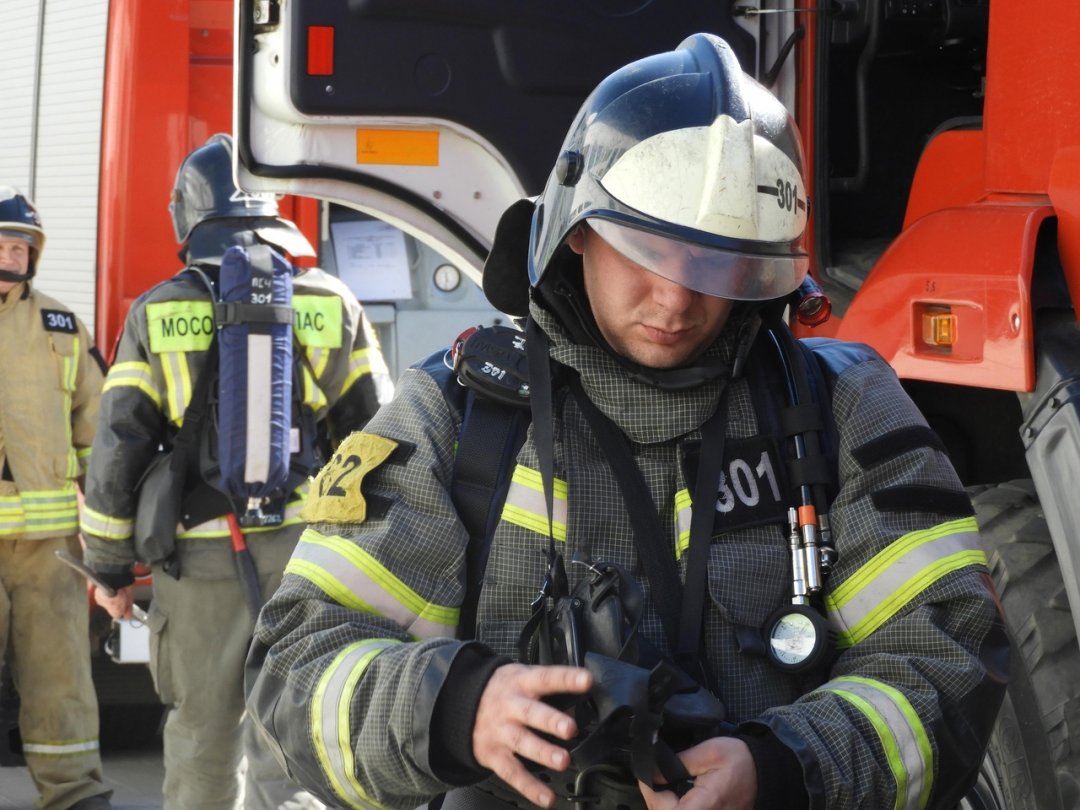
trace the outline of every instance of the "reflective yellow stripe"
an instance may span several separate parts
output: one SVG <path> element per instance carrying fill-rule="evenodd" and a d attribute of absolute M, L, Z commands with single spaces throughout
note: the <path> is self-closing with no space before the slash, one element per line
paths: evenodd
<path fill-rule="evenodd" d="M 292 300 L 294 309 L 294 333 L 302 346 L 313 347 L 335 349 L 340 348 L 342 344 L 342 301 L 337 295 L 294 295 Z"/>
<path fill-rule="evenodd" d="M 0 496 L 0 537 L 20 535 L 24 532 L 25 520 L 21 497 L 17 495 L 10 496 Z"/>
<path fill-rule="evenodd" d="M 70 480 L 78 477 L 80 470 L 78 459 L 74 451 L 71 420 L 72 402 L 72 394 L 76 386 L 80 343 L 77 334 L 72 341 L 73 350 L 72 354 L 63 356 L 63 381 L 64 401 L 63 405 L 65 434 L 65 445 L 68 449 L 66 461 L 66 477 Z"/>
<path fill-rule="evenodd" d="M 204 351 L 210 346 L 215 330 L 212 302 L 189 299 L 149 303 L 145 308 L 150 351 L 155 354 L 195 352 Z"/>
<path fill-rule="evenodd" d="M 519 464 L 515 468 L 500 518 L 507 522 L 546 536 L 548 535 L 548 518 L 541 473 Z M 565 481 L 557 478 L 553 481 L 552 533 L 555 540 L 566 542 L 567 503 L 567 485 Z"/>
<path fill-rule="evenodd" d="M 309 363 L 316 377 L 321 378 L 325 372 L 331 354 L 329 350 L 322 348 L 310 347 L 305 349 Z"/>
<path fill-rule="evenodd" d="M 154 404 L 157 409 L 161 410 L 161 396 L 154 381 L 151 367 L 148 363 L 136 361 L 117 363 L 109 369 L 102 391 L 103 394 L 113 388 L 134 387 L 146 395 Z"/>
<path fill-rule="evenodd" d="M 324 393 L 312 376 L 311 372 L 305 367 L 303 371 L 303 405 L 316 412 L 327 406 L 328 402 Z"/>
<path fill-rule="evenodd" d="M 929 529 L 912 532 L 899 538 L 880 552 L 826 596 L 827 616 L 838 634 L 837 647 L 842 649 L 857 645 L 892 617 L 900 612 L 917 596 L 949 573 L 970 566 L 986 566 L 986 557 L 980 546 L 977 525 L 973 516 L 943 523 Z"/>
<path fill-rule="evenodd" d="M 680 489 L 675 496 L 676 547 L 675 551 L 677 560 L 681 559 L 682 554 L 688 550 L 692 515 L 692 500 L 688 489 Z"/>
<path fill-rule="evenodd" d="M 77 498 L 74 487 L 65 489 L 57 490 L 25 491 L 20 493 L 24 513 L 25 529 L 27 533 L 73 532 L 78 528 L 78 517 Z"/>
<path fill-rule="evenodd" d="M 933 750 L 924 726 L 914 708 L 903 694 L 893 686 L 873 679 L 851 676 L 836 679 L 822 686 L 821 690 L 837 694 L 858 710 L 872 725 L 877 735 L 897 786 L 895 810 L 915 810 L 926 806 L 932 788 L 934 771 Z"/>
<path fill-rule="evenodd" d="M 368 665 L 383 650 L 398 643 L 391 639 L 374 639 L 349 645 L 338 654 L 317 682 L 312 701 L 311 728 L 313 744 L 323 771 L 338 797 L 350 807 L 382 810 L 382 806 L 370 798 L 356 777 L 350 718 L 352 696 Z"/>
<path fill-rule="evenodd" d="M 326 536 L 310 528 L 302 534 L 285 571 L 306 579 L 340 604 L 351 609 L 390 618 L 414 638 L 454 637 L 459 620 L 459 608 L 433 604 L 410 588 L 368 553 L 347 539 L 337 536 Z"/>
<path fill-rule="evenodd" d="M 349 371 L 341 389 L 340 396 L 344 395 L 358 379 L 371 374 L 371 366 L 368 358 L 369 354 L 369 350 L 365 348 L 350 353 Z"/>
<path fill-rule="evenodd" d="M 133 519 L 110 516 L 94 510 L 84 504 L 82 511 L 80 524 L 82 532 L 101 538 L 109 540 L 127 540 L 133 535 Z"/>
<path fill-rule="evenodd" d="M 241 531 L 244 536 L 258 536 L 259 534 L 276 531 L 284 527 L 300 524 L 304 522 L 300 514 L 302 509 L 307 490 L 306 483 L 294 491 L 292 498 L 286 506 L 282 522 L 275 525 L 242 527 Z M 214 539 L 230 537 L 231 532 L 227 521 L 224 517 L 220 517 L 205 521 L 189 529 L 184 529 L 182 524 L 178 524 L 177 538 L 187 540 Z"/>
<path fill-rule="evenodd" d="M 88 739 L 65 741 L 41 741 L 23 740 L 22 745 L 22 751 L 27 754 L 56 757 L 81 755 L 87 753 L 99 751 L 99 742 L 97 738 L 86 738 Z"/>
<path fill-rule="evenodd" d="M 166 415 L 170 422 L 176 425 L 182 425 L 183 415 L 192 395 L 190 380 L 190 375 L 186 354 L 182 352 L 170 352 L 159 355 L 165 379 L 166 397 Z"/>

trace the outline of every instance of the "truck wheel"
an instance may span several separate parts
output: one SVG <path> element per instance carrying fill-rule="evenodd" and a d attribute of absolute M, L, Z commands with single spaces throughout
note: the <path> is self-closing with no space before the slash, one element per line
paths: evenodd
<path fill-rule="evenodd" d="M 977 783 L 960 806 L 968 810 L 1080 810 L 1080 660 L 1080 652 L 1061 573 L 1044 515 L 1031 480 L 1021 480 L 970 490 L 992 575 L 1002 602 L 1011 643 L 1010 682 Z"/>

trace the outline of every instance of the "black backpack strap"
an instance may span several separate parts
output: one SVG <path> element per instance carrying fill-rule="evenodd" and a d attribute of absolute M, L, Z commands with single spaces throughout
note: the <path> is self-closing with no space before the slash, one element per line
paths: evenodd
<path fill-rule="evenodd" d="M 509 487 L 517 453 L 524 441 L 529 421 L 529 411 L 500 403 L 469 390 L 466 396 L 463 418 L 454 465 L 450 494 L 458 514 L 470 535 L 466 555 L 466 590 L 459 621 L 460 635 L 464 638 L 474 638 L 477 606 L 491 543 Z"/>
<path fill-rule="evenodd" d="M 449 494 L 458 515 L 469 535 L 466 553 L 466 587 L 459 620 L 459 637 L 466 639 L 474 638 L 477 607 L 491 544 L 510 485 L 517 454 L 524 442 L 531 417 L 530 410 L 512 402 L 513 396 L 492 396 L 464 383 L 453 368 L 452 350 L 440 350 L 415 366 L 429 375 L 440 388 L 449 407 L 462 416 Z M 483 343 L 484 334 L 474 345 Z"/>

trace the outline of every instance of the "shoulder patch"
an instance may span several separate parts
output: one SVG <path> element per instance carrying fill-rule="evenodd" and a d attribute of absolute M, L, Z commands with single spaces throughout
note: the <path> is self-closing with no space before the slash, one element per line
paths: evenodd
<path fill-rule="evenodd" d="M 205 300 L 172 300 L 146 304 L 147 326 L 150 350 L 154 354 L 173 352 L 206 351 L 211 344 L 215 331 L 212 303 Z"/>
<path fill-rule="evenodd" d="M 341 443 L 332 459 L 321 469 L 315 480 L 301 516 L 310 523 L 362 523 L 368 518 L 368 507 L 361 490 L 362 480 L 367 473 L 384 463 L 398 447 L 398 442 L 371 433 L 353 432 Z"/>
<path fill-rule="evenodd" d="M 59 332 L 70 334 L 77 334 L 78 330 L 76 320 L 74 314 L 68 311 L 49 309 L 41 309 L 42 320 L 44 329 L 48 331 Z"/>
<path fill-rule="evenodd" d="M 311 295 L 297 294 L 293 296 L 294 318 L 294 332 L 301 345 L 310 348 L 321 348 L 336 349 L 341 347 L 343 326 L 342 311 L 342 299 L 336 296 Z"/>

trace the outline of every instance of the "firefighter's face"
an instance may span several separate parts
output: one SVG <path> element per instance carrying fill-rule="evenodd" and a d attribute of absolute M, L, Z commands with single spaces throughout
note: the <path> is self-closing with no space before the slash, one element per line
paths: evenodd
<path fill-rule="evenodd" d="M 629 359 L 651 368 L 675 368 L 692 361 L 719 336 L 735 303 L 731 300 L 698 293 L 648 270 L 619 253 L 583 223 L 573 231 L 567 240 L 571 249 L 582 256 L 585 287 L 593 314 L 603 336 L 615 351 Z"/>
<path fill-rule="evenodd" d="M 0 237 L 0 270 L 23 275 L 27 273 L 29 266 L 31 245 L 26 240 L 18 238 Z M 18 282 L 0 280 L 0 294 L 8 293 Z"/>

